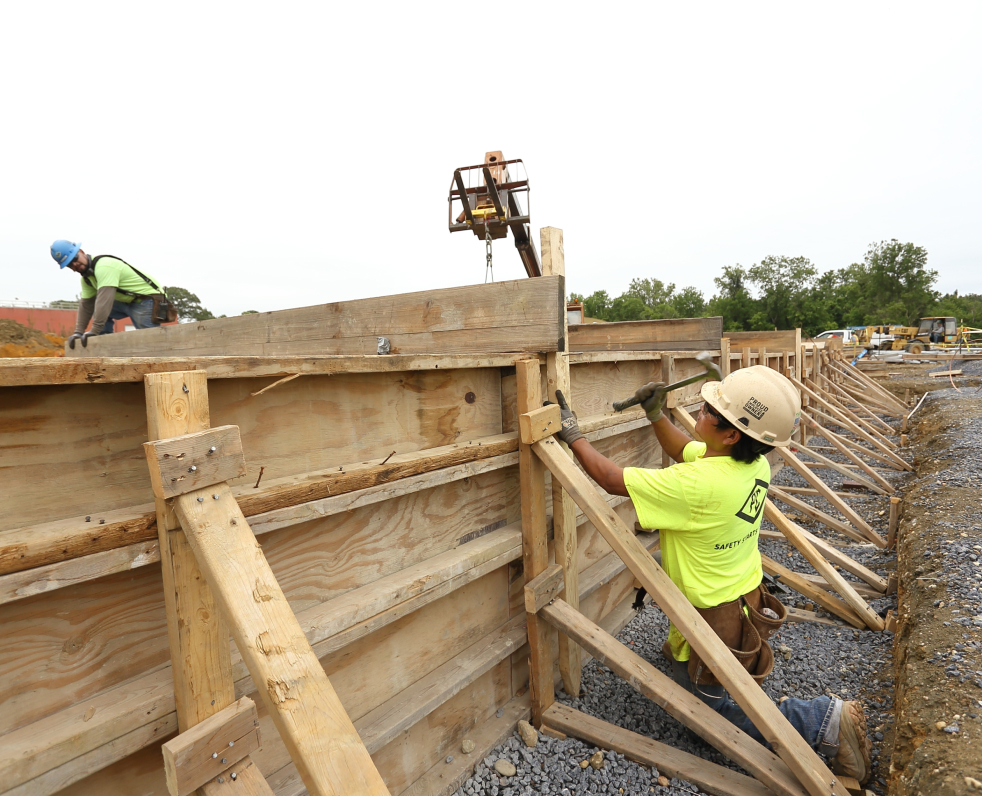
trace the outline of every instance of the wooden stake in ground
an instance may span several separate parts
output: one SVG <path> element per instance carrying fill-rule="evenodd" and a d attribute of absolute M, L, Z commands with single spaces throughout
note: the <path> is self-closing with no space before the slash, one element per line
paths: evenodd
<path fill-rule="evenodd" d="M 520 441 L 519 450 L 523 544 L 523 561 L 526 584 L 545 570 L 548 564 L 547 528 L 545 506 L 545 468 L 542 462 L 533 452 L 532 447 Z M 543 712 L 554 702 L 554 685 L 553 676 L 555 656 L 553 644 L 555 633 L 546 623 L 538 621 L 536 613 L 527 612 L 530 659 L 529 672 L 533 723 L 537 728 L 541 724 Z M 516 362 L 518 411 L 522 415 L 542 407 L 539 361 L 535 359 Z M 557 443 L 552 443 L 560 454 L 574 467 L 568 454 Z"/>
<path fill-rule="evenodd" d="M 557 480 L 552 479 L 552 498 L 556 561 L 563 569 L 566 600 L 573 608 L 579 609 L 579 600 L 576 509 L 572 499 Z M 581 680 L 581 650 L 564 634 L 560 633 L 558 639 L 559 667 L 565 691 L 571 695 L 579 695 Z M 543 275 L 565 275 L 564 252 L 562 230 L 550 227 L 540 229 L 540 245 Z M 568 353 L 551 353 L 546 355 L 546 375 L 547 391 L 546 400 L 556 401 L 556 390 L 560 390 L 568 401 L 572 401 Z M 569 340 L 565 312 L 563 324 L 564 339 Z M 570 455 L 568 447 L 563 445 L 564 450 Z"/>
<path fill-rule="evenodd" d="M 564 486 L 594 525 L 700 656 L 812 796 L 846 796 L 847 790 L 794 729 L 699 614 L 576 466 L 553 440 L 544 440 L 534 444 L 533 449 Z"/>
<path fill-rule="evenodd" d="M 901 502 L 901 498 L 897 497 L 891 497 L 889 511 L 888 538 L 888 545 L 893 548 L 896 544 L 896 539 L 899 521 L 899 515 Z"/>

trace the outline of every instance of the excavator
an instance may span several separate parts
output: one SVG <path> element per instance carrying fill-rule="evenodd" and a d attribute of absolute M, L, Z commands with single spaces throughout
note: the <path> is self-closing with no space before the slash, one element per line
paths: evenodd
<path fill-rule="evenodd" d="M 483 164 L 455 169 L 448 197 L 448 219 L 450 232 L 471 231 L 486 243 L 487 270 L 491 269 L 491 241 L 507 237 L 509 228 L 528 277 L 542 276 L 541 262 L 530 233 L 529 184 L 522 159 L 505 160 L 501 151 L 486 152 Z M 461 210 L 455 215 L 458 206 Z"/>

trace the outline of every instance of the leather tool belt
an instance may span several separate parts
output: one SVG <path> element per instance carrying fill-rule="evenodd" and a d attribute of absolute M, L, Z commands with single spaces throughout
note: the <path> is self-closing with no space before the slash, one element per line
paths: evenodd
<path fill-rule="evenodd" d="M 767 641 L 781 626 L 787 618 L 787 607 L 760 585 L 755 589 L 732 601 L 707 609 L 695 608 L 759 685 L 772 670 L 774 663 L 773 651 Z M 688 674 L 692 682 L 702 685 L 721 685 L 719 681 L 693 648 L 688 663 Z M 770 619 L 759 612 L 764 608 L 769 608 L 777 614 L 778 619 Z"/>

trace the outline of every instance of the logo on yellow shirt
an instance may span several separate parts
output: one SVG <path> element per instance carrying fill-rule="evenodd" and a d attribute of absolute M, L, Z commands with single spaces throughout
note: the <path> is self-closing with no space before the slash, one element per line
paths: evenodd
<path fill-rule="evenodd" d="M 769 484 L 768 482 L 760 479 L 755 479 L 755 483 L 741 508 L 736 512 L 736 516 L 752 524 L 756 524 L 760 516 L 763 509 Z"/>

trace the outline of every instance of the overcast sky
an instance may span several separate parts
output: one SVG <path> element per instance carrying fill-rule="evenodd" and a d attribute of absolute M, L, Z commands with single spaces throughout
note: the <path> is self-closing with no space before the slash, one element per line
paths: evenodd
<path fill-rule="evenodd" d="M 823 272 L 860 261 L 871 242 L 894 237 L 926 247 L 941 291 L 982 292 L 982 4 L 977 2 L 859 3 L 340 3 L 74 2 L 5 3 L 1 15 L 0 299 L 45 301 L 77 295 L 77 276 L 58 269 L 47 250 L 56 237 L 79 241 L 87 252 L 116 254 L 165 283 L 191 289 L 214 314 L 262 311 L 485 281 L 484 244 L 471 234 L 447 232 L 447 195 L 454 168 L 479 163 L 488 149 L 524 160 L 530 177 L 532 226 L 564 229 L 568 290 L 586 294 L 602 288 L 617 296 L 634 277 L 652 277 L 712 293 L 722 265 L 755 263 L 769 255 L 806 256 Z M 511 241 L 494 245 L 495 279 L 525 277 Z"/>

